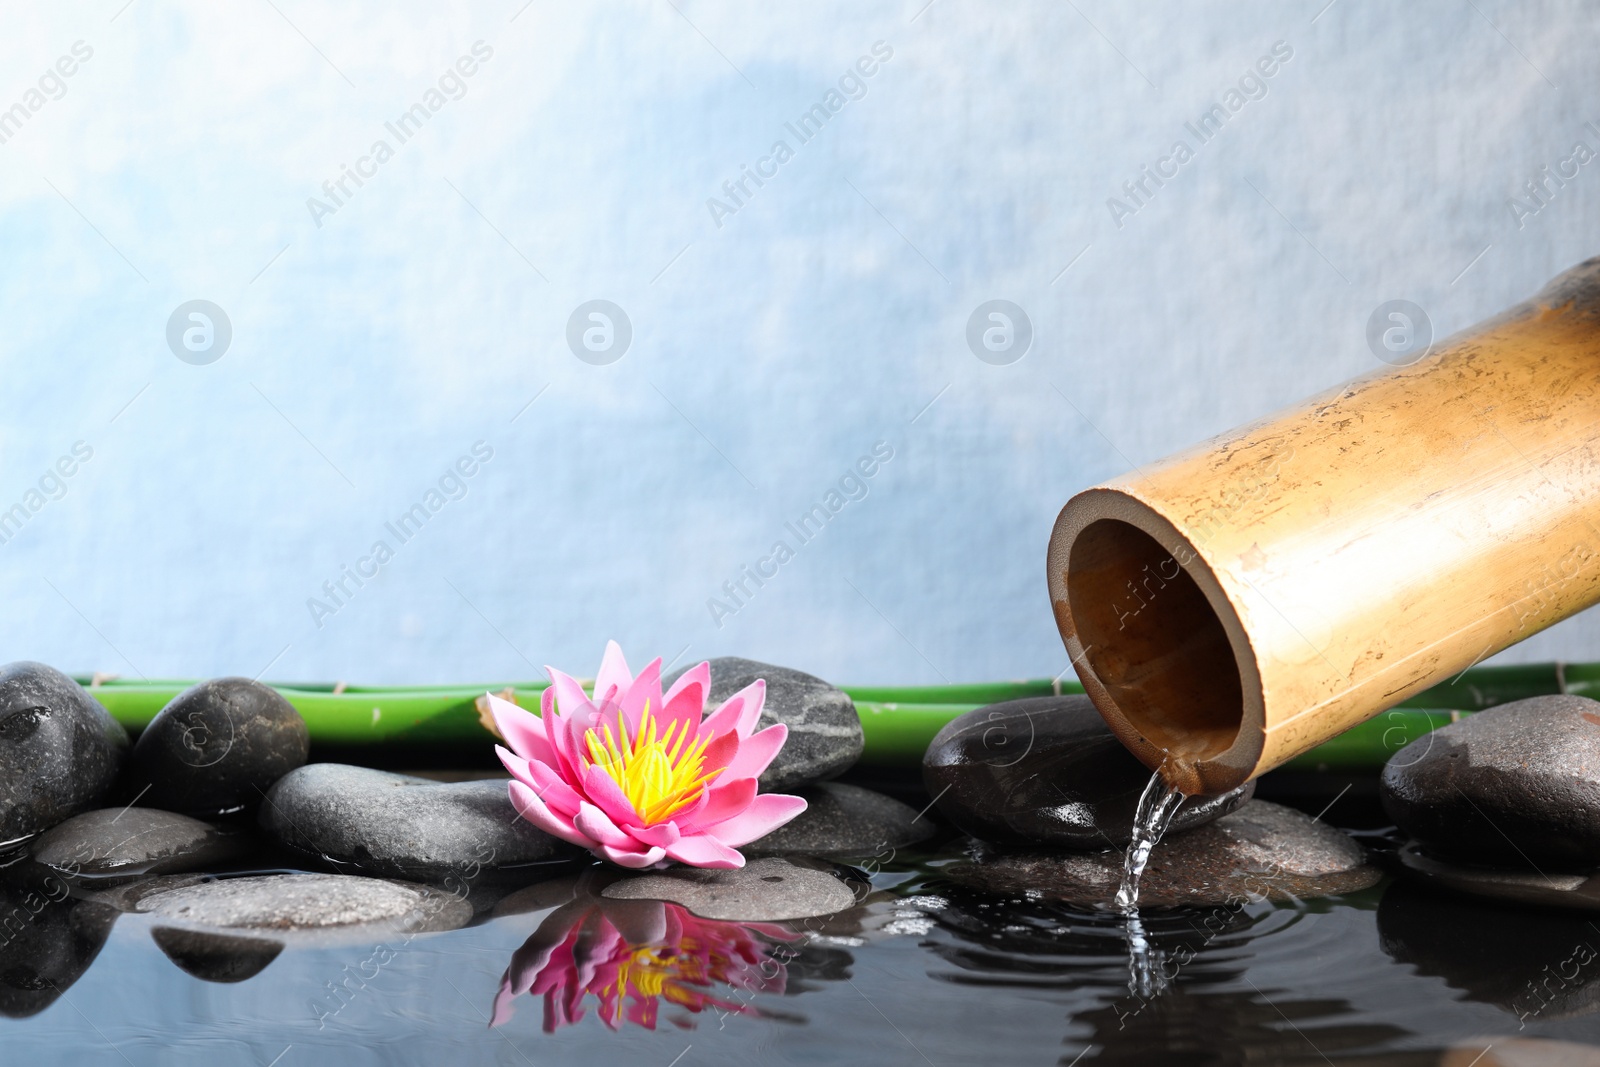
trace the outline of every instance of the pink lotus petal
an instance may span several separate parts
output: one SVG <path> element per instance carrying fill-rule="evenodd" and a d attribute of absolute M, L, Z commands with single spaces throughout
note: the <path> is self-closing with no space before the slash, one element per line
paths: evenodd
<path fill-rule="evenodd" d="M 576 679 L 550 667 L 545 667 L 552 679 L 551 689 L 555 692 L 555 702 L 563 716 L 568 717 L 591 705 L 588 695 Z"/>
<path fill-rule="evenodd" d="M 551 767 L 570 783 L 577 780 L 583 766 L 579 752 L 575 750 L 570 721 L 556 706 L 553 699 L 544 702 L 542 719 L 547 738 L 555 757 Z M 550 693 L 553 689 L 545 691 Z"/>
<path fill-rule="evenodd" d="M 514 780 L 509 783 L 509 795 L 514 807 L 522 817 L 547 833 L 581 847 L 590 848 L 592 844 L 584 835 L 577 831 L 570 820 L 554 813 L 534 791 L 522 782 Z"/>
<path fill-rule="evenodd" d="M 664 822 L 655 824 L 648 827 L 636 828 L 630 831 L 633 838 L 646 845 L 665 848 L 673 845 L 682 837 L 676 818 Z"/>
<path fill-rule="evenodd" d="M 607 860 L 620 866 L 635 869 L 651 867 L 662 861 L 666 856 L 666 852 L 663 848 L 655 847 L 643 852 L 627 852 L 602 845 L 599 850 Z"/>
<path fill-rule="evenodd" d="M 619 692 L 625 692 L 634 681 L 621 649 L 617 642 L 613 640 L 607 642 L 602 661 L 595 680 L 594 690 L 597 697 L 614 687 Z"/>
<path fill-rule="evenodd" d="M 658 734 L 663 737 L 669 729 L 673 731 L 673 736 L 686 735 L 692 738 L 698 736 L 703 729 L 702 722 L 703 703 L 702 696 L 703 690 L 697 686 L 692 686 L 675 696 L 663 697 L 664 704 L 658 727 Z"/>
<path fill-rule="evenodd" d="M 757 794 L 757 781 L 753 778 L 741 778 L 718 784 L 706 792 L 704 803 L 692 816 L 680 815 L 686 833 L 691 835 L 702 831 L 707 827 L 726 821 L 750 807 Z"/>
<path fill-rule="evenodd" d="M 744 867 L 744 857 L 740 853 L 713 837 L 703 834 L 684 838 L 666 850 L 666 854 L 678 861 L 699 867 L 715 869 L 736 869 Z"/>
<path fill-rule="evenodd" d="M 512 752 L 502 745 L 497 744 L 495 748 L 497 756 L 505 767 L 508 772 L 531 787 L 536 788 L 535 784 L 532 780 L 532 772 L 528 760 Z"/>
<path fill-rule="evenodd" d="M 627 717 L 631 736 L 637 732 L 644 708 L 648 704 L 653 717 L 660 715 L 662 700 L 660 682 L 661 657 L 657 657 L 648 664 L 619 697 L 622 710 Z"/>
<path fill-rule="evenodd" d="M 737 755 L 730 761 L 724 774 L 724 778 L 757 778 L 765 771 L 786 741 L 788 730 L 785 724 L 779 723 L 751 735 L 740 745 Z"/>
<path fill-rule="evenodd" d="M 683 673 L 664 694 L 663 713 L 673 717 L 681 713 L 679 709 L 691 710 L 697 721 L 700 716 L 710 690 L 710 663 L 704 661 Z M 698 693 L 690 692 L 697 687 Z"/>
<path fill-rule="evenodd" d="M 510 1020 L 514 1013 L 514 1002 L 516 993 L 511 987 L 510 977 L 504 977 L 494 1000 L 489 1028 L 497 1028 Z"/>
<path fill-rule="evenodd" d="M 492 717 L 501 736 L 512 750 L 525 758 L 537 759 L 543 762 L 550 762 L 555 754 L 549 743 L 543 723 L 539 717 L 509 701 L 490 693 L 487 697 Z"/>
<path fill-rule="evenodd" d="M 628 849 L 636 847 L 635 839 L 616 826 L 599 807 L 584 801 L 573 821 L 577 831 L 587 836 L 594 843 L 621 849 Z"/>
<path fill-rule="evenodd" d="M 515 778 L 529 787 L 557 813 L 569 818 L 577 812 L 582 797 L 548 766 L 537 761 L 526 760 L 496 745 L 497 754 L 508 771 Z"/>
<path fill-rule="evenodd" d="M 643 821 L 614 779 L 599 766 L 590 766 L 582 778 L 582 789 L 592 803 L 602 810 L 619 827 L 633 827 L 641 825 Z"/>
<path fill-rule="evenodd" d="M 707 788 L 702 788 L 696 798 L 688 804 L 673 811 L 668 818 L 672 822 L 681 825 L 686 825 L 706 804 L 708 792 Z"/>
<path fill-rule="evenodd" d="M 807 802 L 801 797 L 782 794 L 758 794 L 746 810 L 716 825 L 707 827 L 704 832 L 715 835 L 716 839 L 732 847 L 738 847 L 763 836 L 807 810 Z"/>
<path fill-rule="evenodd" d="M 758 679 L 733 695 L 705 720 L 704 728 L 717 733 L 736 733 L 739 738 L 743 739 L 749 736 L 759 718 L 764 703 L 765 691 L 765 680 Z"/>
<path fill-rule="evenodd" d="M 552 768 L 534 761 L 527 761 L 528 777 L 524 779 L 554 812 L 569 819 L 576 814 L 583 799 L 582 795 L 574 789 Z"/>
<path fill-rule="evenodd" d="M 704 750 L 702 772 L 723 771 L 737 754 L 740 747 L 740 740 L 737 734 L 727 733 L 717 737 L 708 744 Z"/>

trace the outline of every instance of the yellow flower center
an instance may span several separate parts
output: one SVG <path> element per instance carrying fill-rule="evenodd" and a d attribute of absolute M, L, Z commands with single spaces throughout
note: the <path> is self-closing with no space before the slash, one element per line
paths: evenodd
<path fill-rule="evenodd" d="M 698 947 L 694 939 L 687 939 L 680 945 L 653 945 L 631 946 L 619 961 L 614 980 L 597 991 L 602 998 L 632 996 L 645 1000 L 665 999 L 669 1003 L 693 1009 L 708 1003 L 719 1004 L 707 991 L 713 981 L 729 982 L 728 971 L 732 961 L 726 952 L 712 947 L 709 960 L 702 962 L 698 955 Z"/>
<path fill-rule="evenodd" d="M 660 996 L 668 981 L 675 976 L 674 961 L 666 949 L 655 946 L 645 946 L 634 950 L 619 964 L 615 988 L 620 992 L 631 987 L 646 997 Z"/>
<path fill-rule="evenodd" d="M 618 714 L 618 736 L 614 736 L 609 724 L 589 729 L 585 738 L 591 765 L 600 767 L 614 780 L 647 826 L 658 823 L 696 801 L 705 787 L 722 769 L 703 772 L 704 754 L 709 739 L 688 740 L 689 729 L 678 730 L 679 722 L 670 723 L 665 734 L 658 737 L 658 725 L 646 702 L 635 738 L 629 738 L 624 717 Z"/>

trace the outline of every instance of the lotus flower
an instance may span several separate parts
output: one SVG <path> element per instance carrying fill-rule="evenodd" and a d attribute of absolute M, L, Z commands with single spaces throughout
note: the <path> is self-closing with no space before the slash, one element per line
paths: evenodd
<path fill-rule="evenodd" d="M 543 830 L 625 868 L 648 868 L 673 860 L 698 867 L 732 869 L 745 865 L 738 847 L 763 836 L 805 811 L 806 801 L 796 796 L 757 793 L 757 779 L 783 746 L 788 730 L 782 723 L 752 734 L 764 702 L 765 682 L 759 679 L 732 696 L 707 717 L 702 714 L 711 683 L 709 662 L 693 667 L 663 695 L 658 657 L 634 678 L 616 642 L 608 642 L 591 697 L 574 678 L 548 667 L 553 684 L 543 693 L 540 717 L 492 694 L 487 697 L 498 732 L 509 747 L 497 746 L 499 757 L 512 776 L 509 798 L 522 817 Z"/>
<path fill-rule="evenodd" d="M 786 984 L 785 963 L 769 954 L 768 941 L 794 941 L 800 936 L 776 924 L 747 924 L 699 919 L 677 904 L 655 901 L 614 901 L 583 895 L 551 913 L 524 945 L 514 953 L 495 1000 L 490 1027 L 499 1027 L 512 1017 L 516 996 L 525 993 L 544 997 L 544 1030 L 549 1033 L 582 1020 L 586 1000 L 591 994 L 598 1000 L 597 1015 L 614 1031 L 625 1021 L 655 1030 L 661 1000 L 697 1014 L 709 1008 L 737 1014 L 753 1014 L 748 995 L 736 1001 L 714 994 L 718 985 L 746 992 L 782 992 Z"/>

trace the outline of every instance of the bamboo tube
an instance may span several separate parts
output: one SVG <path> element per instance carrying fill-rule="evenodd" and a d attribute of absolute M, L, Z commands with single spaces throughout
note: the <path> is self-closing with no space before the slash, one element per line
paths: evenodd
<path fill-rule="evenodd" d="M 1535 298 L 1440 344 L 1416 364 L 1366 375 L 1296 407 L 1074 496 L 1057 518 L 1048 552 L 1049 587 L 1058 627 L 1087 693 L 1125 746 L 1182 792 L 1218 793 L 1233 788 L 1600 599 L 1600 263 L 1598 256 L 1556 278 Z"/>

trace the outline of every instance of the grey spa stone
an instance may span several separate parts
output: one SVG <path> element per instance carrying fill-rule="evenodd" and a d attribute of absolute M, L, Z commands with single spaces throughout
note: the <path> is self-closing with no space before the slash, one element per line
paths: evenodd
<path fill-rule="evenodd" d="M 473 909 L 457 897 L 421 886 L 336 874 L 284 874 L 217 879 L 149 894 L 138 901 L 138 911 L 187 926 L 288 933 L 358 927 L 379 926 L 390 931 L 419 932 L 455 929 L 471 919 Z"/>
<path fill-rule="evenodd" d="M 675 868 L 616 881 L 606 886 L 601 895 L 612 900 L 662 900 L 677 903 L 702 918 L 740 922 L 770 922 L 829 915 L 855 906 L 857 896 L 845 882 L 827 872 L 771 857 L 751 860 L 740 870 L 718 870 Z"/>
<path fill-rule="evenodd" d="M 1531 698 L 1493 707 L 1419 737 L 1390 757 L 1380 780 L 1380 799 L 1392 819 L 1436 856 L 1472 863 L 1553 872 L 1585 872 L 1600 866 L 1600 702 L 1570 694 Z"/>
<path fill-rule="evenodd" d="M 484 871 L 558 864 L 579 854 L 576 848 L 537 829 L 519 816 L 509 800 L 507 779 L 446 783 L 342 764 L 310 764 L 287 775 L 270 790 L 257 821 L 276 841 L 314 861 L 349 873 L 436 881 L 452 877 L 466 883 L 475 882 Z"/>
<path fill-rule="evenodd" d="M 128 734 L 88 692 L 67 676 L 43 664 L 24 661 L 0 667 L 0 852 L 99 804 L 114 785 L 128 749 Z"/>
<path fill-rule="evenodd" d="M 807 809 L 785 825 L 741 848 L 746 855 L 789 854 L 873 857 L 881 861 L 894 852 L 928 838 L 935 832 L 933 821 L 902 802 L 863 787 L 837 782 L 823 782 L 796 790 L 808 803 Z"/>
<path fill-rule="evenodd" d="M 91 879 L 197 871 L 236 860 L 246 853 L 246 844 L 240 832 L 221 830 L 210 824 L 183 815 L 147 808 L 105 808 L 83 813 L 47 831 L 34 841 L 30 850 L 35 861 L 74 878 Z"/>
<path fill-rule="evenodd" d="M 139 736 L 130 760 L 126 790 L 131 801 L 156 808 L 204 818 L 253 811 L 275 781 L 306 762 L 309 750 L 309 730 L 299 713 L 273 688 L 246 678 L 219 678 L 199 683 L 176 696 Z"/>
<path fill-rule="evenodd" d="M 1094 850 L 1122 848 L 1128 844 L 1139 797 L 1151 779 L 1151 772 L 1118 741 L 1086 695 L 1067 695 L 1013 700 L 975 709 L 947 723 L 933 739 L 923 759 L 924 784 L 942 816 L 976 838 L 1002 845 L 1042 845 Z M 1224 795 L 1187 797 L 1174 817 L 1168 835 L 1182 834 L 1239 808 L 1255 793 L 1253 780 Z"/>

